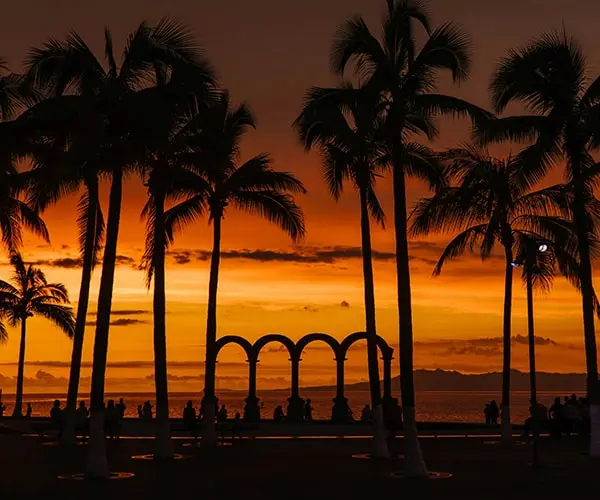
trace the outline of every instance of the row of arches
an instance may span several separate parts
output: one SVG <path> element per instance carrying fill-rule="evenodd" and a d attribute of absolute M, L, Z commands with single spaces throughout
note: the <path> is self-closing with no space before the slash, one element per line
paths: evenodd
<path fill-rule="evenodd" d="M 348 416 L 348 407 L 347 400 L 344 395 L 344 364 L 348 350 L 357 342 L 367 338 L 366 332 L 356 332 L 349 335 L 340 342 L 329 334 L 321 333 L 311 333 L 304 336 L 295 342 L 285 335 L 277 334 L 268 334 L 261 337 L 253 343 L 240 336 L 232 335 L 221 337 L 215 344 L 215 361 L 221 349 L 230 344 L 237 344 L 245 351 L 249 365 L 249 390 L 244 411 L 244 420 L 249 421 L 260 421 L 260 413 L 259 400 L 256 395 L 256 378 L 258 358 L 262 349 L 270 343 L 279 343 L 287 349 L 291 363 L 291 394 L 288 400 L 288 418 L 294 420 L 302 420 L 304 403 L 299 393 L 299 372 L 301 357 L 304 350 L 308 345 L 314 342 L 323 342 L 330 346 L 334 355 L 337 366 L 336 375 L 336 395 L 332 412 L 332 419 L 342 421 Z M 383 399 L 391 399 L 391 364 L 393 357 L 393 350 L 382 337 L 377 336 L 376 342 L 383 359 Z"/>
<path fill-rule="evenodd" d="M 252 344 L 246 339 L 240 336 L 232 335 L 224 336 L 217 340 L 216 345 L 216 357 L 222 348 L 229 344 L 238 344 L 245 352 L 249 362 L 253 361 L 257 361 L 261 350 L 267 345 L 271 343 L 280 343 L 287 349 L 291 360 L 300 359 L 303 351 L 308 345 L 314 342 L 324 342 L 330 346 L 335 356 L 335 359 L 345 358 L 347 352 L 355 342 L 368 338 L 366 332 L 356 332 L 349 335 L 340 342 L 331 335 L 324 333 L 311 333 L 304 336 L 296 342 L 281 334 L 268 334 L 261 337 Z M 382 337 L 377 336 L 377 344 L 383 359 L 392 358 L 393 350 Z"/>

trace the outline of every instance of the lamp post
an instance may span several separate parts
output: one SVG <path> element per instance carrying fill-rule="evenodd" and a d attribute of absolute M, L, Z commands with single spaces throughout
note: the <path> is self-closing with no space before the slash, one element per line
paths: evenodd
<path fill-rule="evenodd" d="M 534 318 L 533 295 L 533 268 L 536 262 L 538 253 L 543 254 L 547 252 L 550 247 L 544 242 L 532 241 L 526 248 L 523 256 L 512 264 L 517 268 L 523 261 L 525 268 L 527 303 L 528 337 L 529 357 L 530 388 L 531 416 L 531 430 L 533 438 L 532 465 L 537 467 L 538 463 L 538 438 L 539 436 L 537 418 L 538 418 L 537 395 L 536 370 L 535 359 L 535 339 Z"/>

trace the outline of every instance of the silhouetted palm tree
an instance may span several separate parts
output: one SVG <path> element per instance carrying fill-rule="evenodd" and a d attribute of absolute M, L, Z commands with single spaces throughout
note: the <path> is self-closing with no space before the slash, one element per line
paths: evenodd
<path fill-rule="evenodd" d="M 560 212 L 560 206 L 553 204 L 545 191 L 528 194 L 528 184 L 524 179 L 520 163 L 517 158 L 501 159 L 494 158 L 485 150 L 470 146 L 465 147 L 448 151 L 442 155 L 447 163 L 446 173 L 450 181 L 458 182 L 458 187 L 446 187 L 433 196 L 418 201 L 411 215 L 411 233 L 415 236 L 436 232 L 454 233 L 460 231 L 447 246 L 434 269 L 434 274 L 439 275 L 446 262 L 461 255 L 466 251 L 474 251 L 477 247 L 483 260 L 490 256 L 496 244 L 501 244 L 505 259 L 505 281 L 503 323 L 503 373 L 501 413 L 503 438 L 507 440 L 512 436 L 510 420 L 511 327 L 513 268 L 515 239 L 523 230 L 549 237 L 555 225 L 548 216 Z"/>
<path fill-rule="evenodd" d="M 521 102 L 532 115 L 514 116 L 491 121 L 481 132 L 481 139 L 487 141 L 533 141 L 519 157 L 527 167 L 525 179 L 531 186 L 539 181 L 556 160 L 566 160 L 566 184 L 561 191 L 568 193 L 568 208 L 574 222 L 577 238 L 581 280 L 588 391 L 592 424 L 590 455 L 600 457 L 600 393 L 594 319 L 592 269 L 590 243 L 599 202 L 594 195 L 594 184 L 600 171 L 591 155 L 600 145 L 600 77 L 589 82 L 585 57 L 578 43 L 564 33 L 548 33 L 518 49 L 510 51 L 497 67 L 490 87 L 494 109 L 502 113 L 511 102 Z"/>
<path fill-rule="evenodd" d="M 26 323 L 28 318 L 37 315 L 44 317 L 51 321 L 71 338 L 74 334 L 75 325 L 74 318 L 71 308 L 65 305 L 69 303 L 68 294 L 64 285 L 59 283 L 48 283 L 44 274 L 41 270 L 30 265 L 26 265 L 19 254 L 14 254 L 11 258 L 11 263 L 14 267 L 14 276 L 11 283 L 0 280 L 0 315 L 8 320 L 9 325 L 14 327 L 20 324 L 21 333 L 18 366 L 17 389 L 13 417 L 22 417 L 22 406 L 26 335 Z"/>
<path fill-rule="evenodd" d="M 67 148 L 60 146 L 60 139 L 65 140 L 57 131 L 55 120 L 50 124 L 52 137 L 44 136 L 46 143 L 39 143 L 39 137 L 44 134 L 42 123 L 35 123 L 33 116 L 37 115 L 37 110 L 33 109 L 23 117 L 36 135 L 30 154 L 33 160 L 33 169 L 28 174 L 28 202 L 37 210 L 44 210 L 64 197 L 80 191 L 83 186 L 83 194 L 79 197 L 77 223 L 82 267 L 81 280 L 77 305 L 76 324 L 71 359 L 67 401 L 61 439 L 62 443 L 75 444 L 76 407 L 78 396 L 84 336 L 89 300 L 92 272 L 99 259 L 104 237 L 104 221 L 99 198 L 99 180 L 100 170 L 87 161 L 89 152 L 85 144 L 85 135 L 73 138 Z M 74 124 L 68 123 L 70 129 Z"/>
<path fill-rule="evenodd" d="M 353 17 L 339 29 L 332 53 L 331 61 L 334 72 L 342 74 L 350 63 L 354 61 L 357 74 L 365 84 L 380 92 L 385 109 L 388 148 L 393 177 L 399 319 L 401 388 L 404 411 L 404 430 L 407 447 L 406 474 L 410 476 L 429 477 L 421 452 L 416 429 L 413 372 L 413 332 L 409 260 L 407 234 L 406 177 L 413 176 L 426 181 L 434 188 L 444 183 L 435 161 L 422 146 L 411 142 L 411 135 L 423 135 L 431 139 L 438 133 L 433 119 L 440 114 L 469 115 L 474 118 L 484 117 L 485 113 L 475 106 L 456 98 L 435 93 L 438 70 L 449 71 L 454 81 L 466 80 L 470 64 L 469 39 L 459 27 L 449 22 L 432 31 L 430 20 L 421 3 L 416 0 L 388 0 L 381 40 L 374 37 L 362 17 Z M 425 29 L 427 37 L 422 47 L 417 46 L 414 35 L 418 25 Z"/>
<path fill-rule="evenodd" d="M 190 153 L 195 150 L 198 127 L 198 120 L 203 121 L 204 105 L 201 110 L 196 106 L 172 106 L 166 102 L 167 106 L 156 106 L 153 121 L 155 128 L 153 135 L 148 138 L 150 146 L 145 159 L 140 163 L 148 190 L 149 198 L 143 210 L 143 215 L 147 220 L 146 243 L 142 264 L 147 273 L 147 286 L 150 287 L 153 281 L 154 349 L 157 429 L 155 458 L 173 458 L 173 450 L 170 439 L 166 337 L 165 259 L 165 253 L 172 234 L 167 233 L 165 223 L 165 204 L 169 199 L 177 200 L 189 193 L 201 193 L 207 186 L 205 180 L 186 168 Z M 201 96 L 204 100 L 211 95 L 205 93 Z"/>
<path fill-rule="evenodd" d="M 189 194 L 186 199 L 166 212 L 167 232 L 182 228 L 207 212 L 213 227 L 213 247 L 211 256 L 206 338 L 205 385 L 203 404 L 203 442 L 209 445 L 216 443 L 215 424 L 215 348 L 217 328 L 216 317 L 218 278 L 221 247 L 221 235 L 222 221 L 229 206 L 263 217 L 279 226 L 296 241 L 304 236 L 304 224 L 302 212 L 290 193 L 304 193 L 305 189 L 300 181 L 291 174 L 273 170 L 268 154 L 259 154 L 240 165 L 240 142 L 243 135 L 248 129 L 255 126 L 254 118 L 245 103 L 232 108 L 228 92 L 223 92 L 214 104 L 198 116 L 197 131 L 194 148 L 182 162 L 199 177 L 194 186 L 196 193 Z"/>
<path fill-rule="evenodd" d="M 27 106 L 35 101 L 35 93 L 25 84 L 22 76 L 9 72 L 4 61 L 0 58 L 0 234 L 3 245 L 10 254 L 17 252 L 22 243 L 22 227 L 24 226 L 38 236 L 49 242 L 48 232 L 44 223 L 37 213 L 26 203 L 19 199 L 19 192 L 22 187 L 21 176 L 18 172 L 15 165 L 17 159 L 28 152 L 23 140 L 20 128 L 15 121 L 10 121 L 23 106 Z"/>
<path fill-rule="evenodd" d="M 78 33 L 71 33 L 65 41 L 50 40 L 40 49 L 33 49 L 28 59 L 28 78 L 53 98 L 46 104 L 48 117 L 53 112 L 72 117 L 74 125 L 80 124 L 82 115 L 87 125 L 85 129 L 89 155 L 87 160 L 95 165 L 103 165 L 111 174 L 111 183 L 105 245 L 98 303 L 92 374 L 91 405 L 90 448 L 86 473 L 88 477 L 108 477 L 103 430 L 104 390 L 110 319 L 122 196 L 122 182 L 124 171 L 138 161 L 147 147 L 145 133 L 152 124 L 145 122 L 145 111 L 158 97 L 171 98 L 170 92 L 156 91 L 156 75 L 164 76 L 176 67 L 181 75 L 186 75 L 186 84 L 194 78 L 199 88 L 212 82 L 212 74 L 207 66 L 191 33 L 179 24 L 166 19 L 153 26 L 142 23 L 128 39 L 120 66 L 117 64 L 110 32 L 105 30 L 105 65 L 93 53 Z M 169 88 L 180 87 L 175 80 Z"/>
<path fill-rule="evenodd" d="M 382 125 L 377 100 L 368 94 L 369 89 L 354 89 L 349 84 L 337 88 L 313 88 L 308 91 L 302 113 L 294 124 L 305 147 L 309 150 L 316 145 L 321 152 L 323 164 L 323 175 L 331 194 L 337 202 L 342 193 L 344 182 L 349 180 L 359 196 L 366 323 L 369 379 L 375 429 L 372 457 L 389 457 L 384 423 L 377 353 L 377 338 L 370 224 L 370 218 L 384 227 L 384 213 L 375 194 L 375 180 L 386 166 L 387 157 L 382 142 L 381 131 Z"/>

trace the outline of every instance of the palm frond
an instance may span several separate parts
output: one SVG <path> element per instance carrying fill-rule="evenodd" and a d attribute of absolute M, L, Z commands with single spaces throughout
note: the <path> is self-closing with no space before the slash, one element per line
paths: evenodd
<path fill-rule="evenodd" d="M 468 250 L 472 253 L 476 246 L 480 245 L 488 229 L 488 224 L 481 224 L 469 228 L 465 230 L 451 240 L 445 248 L 436 265 L 433 272 L 434 276 L 440 275 L 443 267 L 446 262 L 461 256 Z"/>
<path fill-rule="evenodd" d="M 71 308 L 70 307 L 56 304 L 46 303 L 34 303 L 32 308 L 32 312 L 49 320 L 65 333 L 70 339 L 75 335 L 75 317 Z"/>
<path fill-rule="evenodd" d="M 236 208 L 262 217 L 278 226 L 290 236 L 295 241 L 299 241 L 303 239 L 305 232 L 304 217 L 301 209 L 295 202 L 291 195 L 271 190 L 262 190 L 260 191 L 239 191 L 232 195 L 231 202 Z"/>

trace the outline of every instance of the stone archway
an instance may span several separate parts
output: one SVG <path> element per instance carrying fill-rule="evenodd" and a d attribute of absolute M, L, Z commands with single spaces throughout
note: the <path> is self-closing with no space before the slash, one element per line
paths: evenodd
<path fill-rule="evenodd" d="M 246 354 L 249 368 L 249 382 L 248 395 L 245 400 L 244 413 L 244 420 L 251 422 L 261 421 L 259 401 L 256 395 L 257 354 L 255 348 L 249 341 L 242 337 L 233 335 L 228 335 L 217 340 L 215 350 L 216 348 L 215 359 L 216 359 L 221 349 L 227 345 L 232 344 L 236 344 L 242 347 Z"/>

